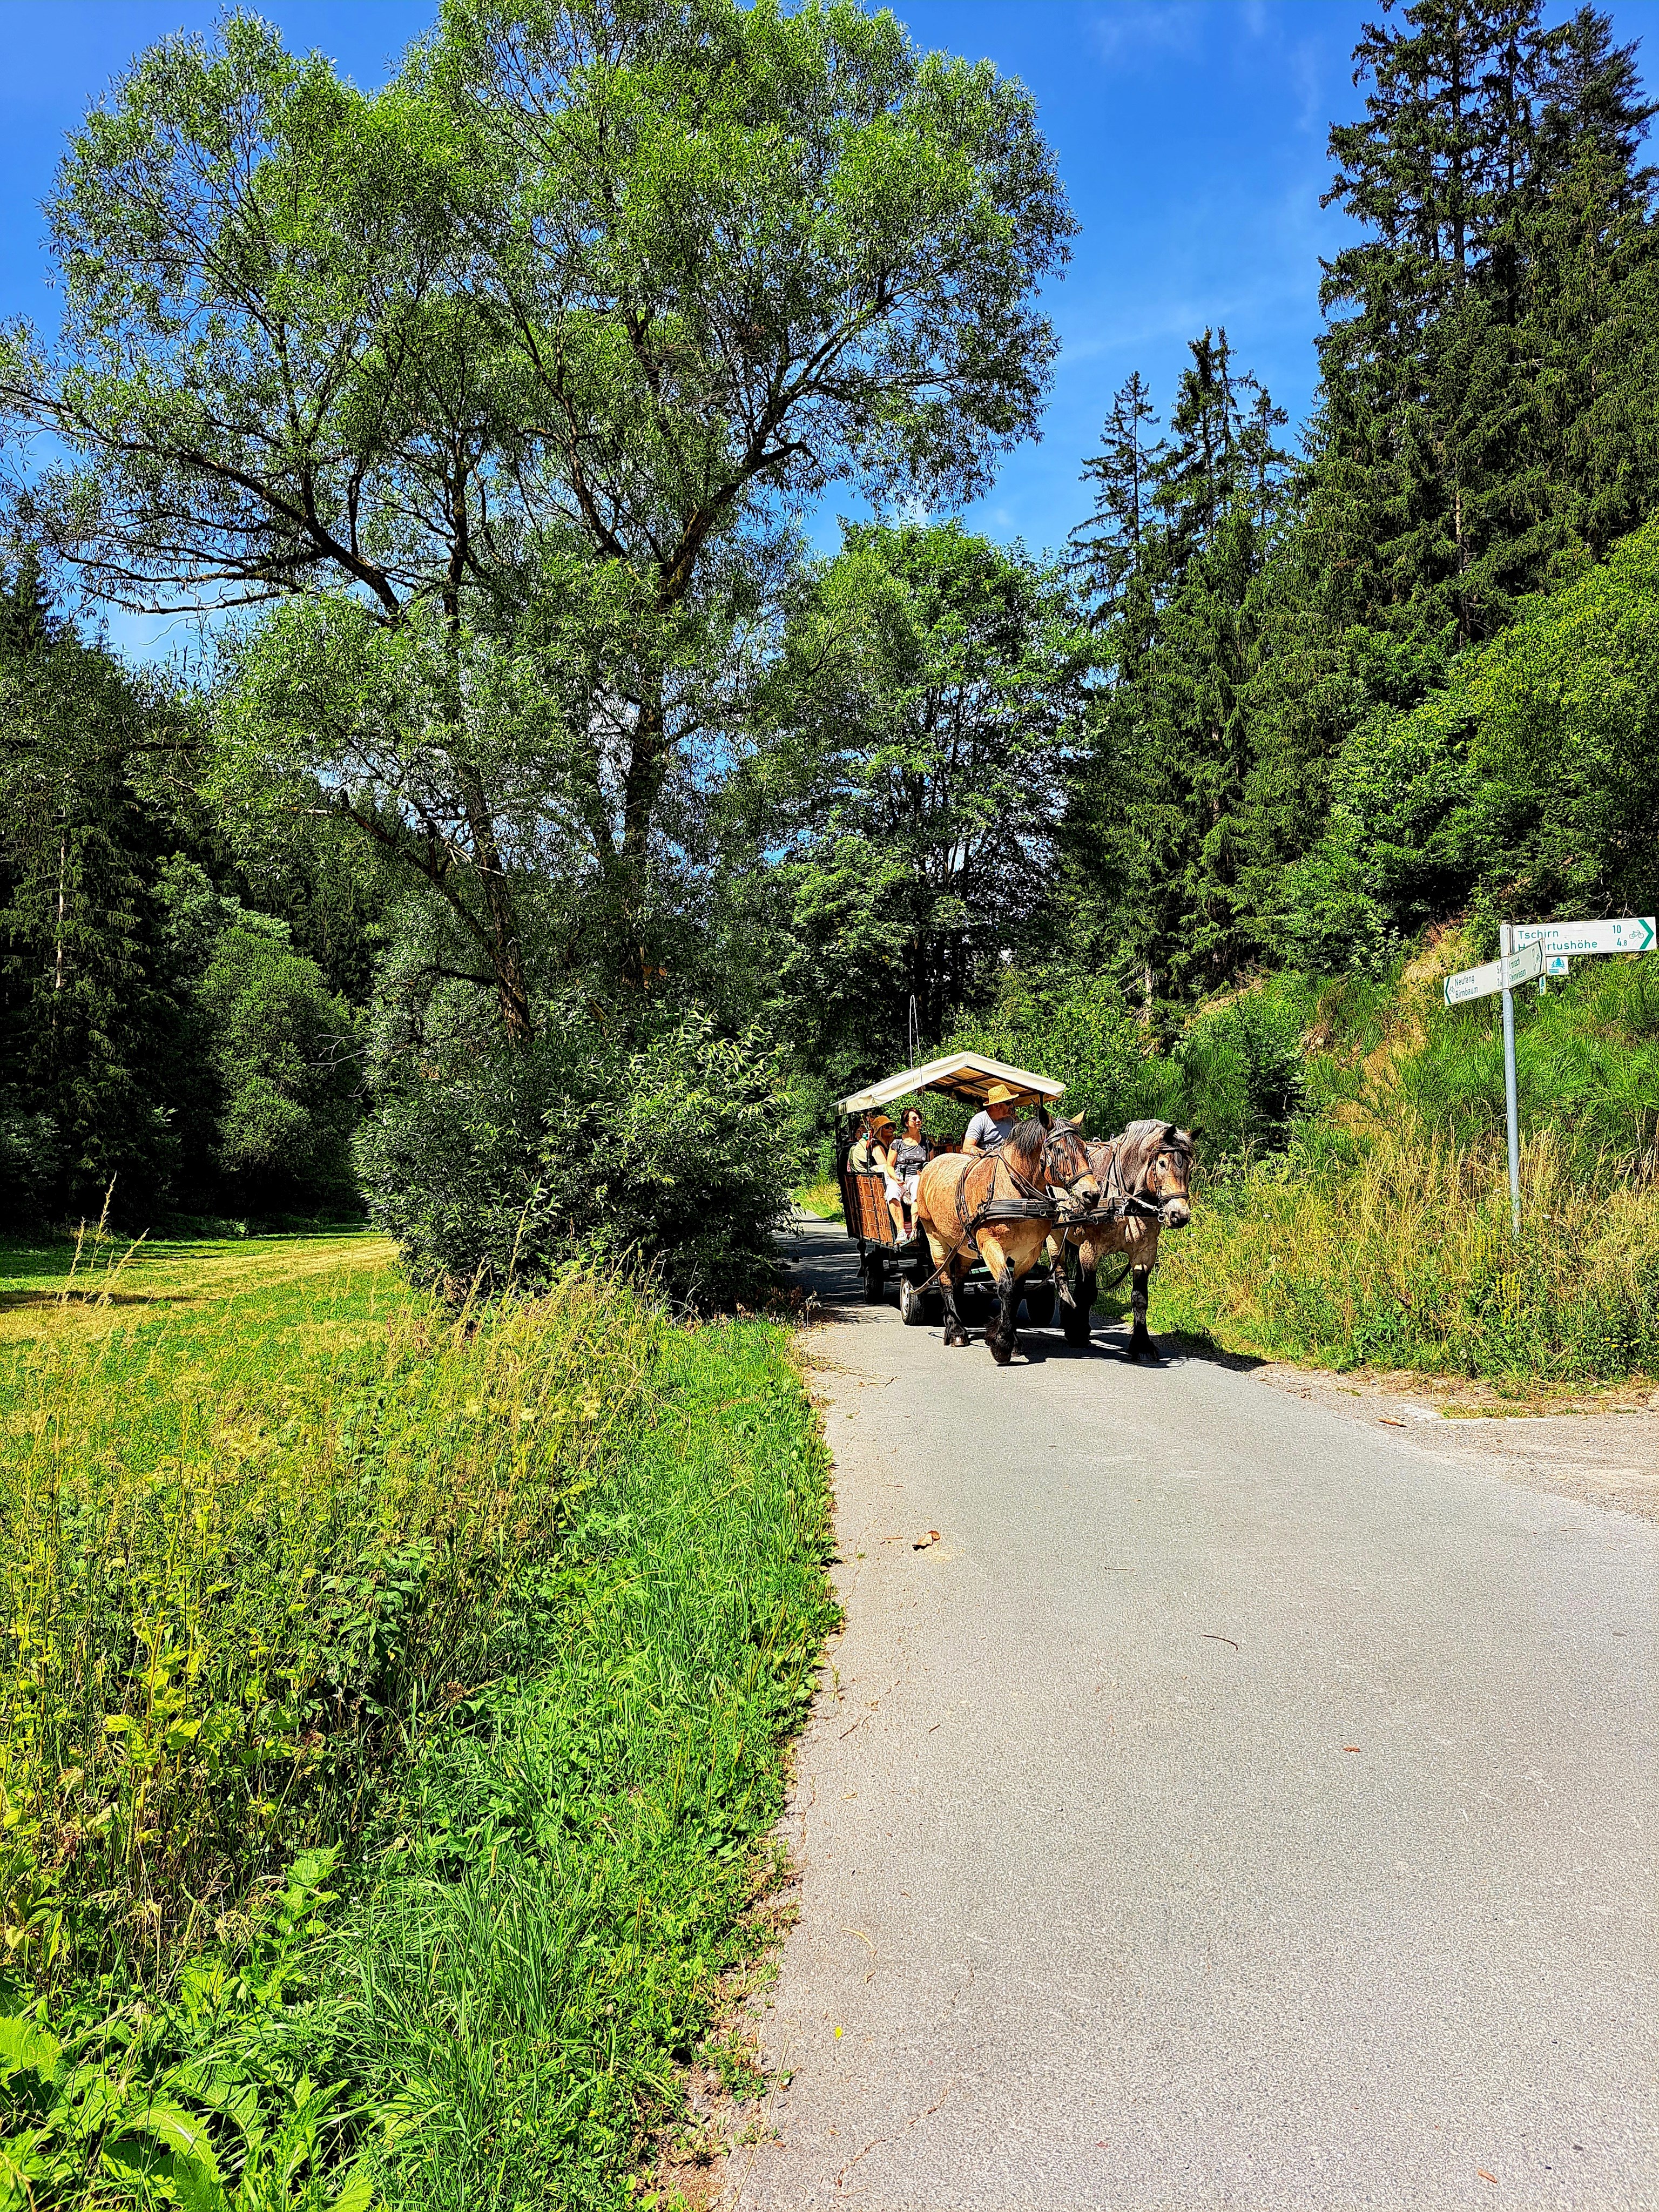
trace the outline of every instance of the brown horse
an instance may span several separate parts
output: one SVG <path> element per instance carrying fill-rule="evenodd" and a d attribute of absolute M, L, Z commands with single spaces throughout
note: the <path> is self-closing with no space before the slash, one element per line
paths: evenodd
<path fill-rule="evenodd" d="M 1089 1343 L 1099 1263 L 1110 1255 L 1127 1254 L 1132 1272 L 1132 1358 L 1156 1355 L 1157 1347 L 1147 1329 L 1148 1278 L 1157 1257 L 1160 1232 L 1185 1226 L 1190 1218 L 1189 1177 L 1194 1144 L 1191 1133 L 1163 1121 L 1146 1120 L 1133 1122 L 1116 1138 L 1086 1147 L 1103 1194 L 1103 1208 L 1127 1205 L 1121 1219 L 1060 1231 L 1054 1239 L 1064 1338 L 1073 1346 Z M 1078 1278 L 1075 1291 L 1068 1279 L 1067 1252 L 1077 1254 Z"/>
<path fill-rule="evenodd" d="M 1073 1123 L 1030 1121 L 1018 1124 L 997 1151 L 981 1157 L 943 1153 L 923 1167 L 916 1189 L 915 1214 L 939 1273 L 945 1310 L 945 1342 L 965 1346 L 969 1340 L 955 1295 L 976 1256 L 983 1258 L 996 1285 L 999 1310 L 984 1333 L 998 1365 L 1007 1365 L 1016 1347 L 1018 1285 L 1040 1259 L 1054 1224 L 1047 1212 L 974 1224 L 981 1207 L 1034 1203 L 1056 1194 L 1073 1211 L 1087 1211 L 1101 1194 L 1086 1147 Z"/>

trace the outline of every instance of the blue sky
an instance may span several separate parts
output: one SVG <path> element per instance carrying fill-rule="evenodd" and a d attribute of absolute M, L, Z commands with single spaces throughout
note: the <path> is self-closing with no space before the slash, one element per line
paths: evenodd
<path fill-rule="evenodd" d="M 1060 543 L 1082 508 L 1079 463 L 1091 450 L 1112 389 L 1138 366 L 1164 404 L 1185 357 L 1186 341 L 1209 323 L 1225 324 L 1237 354 L 1298 421 L 1313 397 L 1320 258 L 1341 242 L 1344 219 L 1318 204 L 1329 178 L 1325 137 L 1330 123 L 1358 111 L 1349 57 L 1361 22 L 1377 8 L 1340 0 L 898 0 L 896 9 L 920 44 L 990 58 L 1031 88 L 1081 227 L 1069 270 L 1048 299 L 1064 344 L 1041 441 L 1008 457 L 993 494 L 972 513 L 976 526 L 1040 547 Z M 6 64 L 0 88 L 0 315 L 55 322 L 39 211 L 66 131 L 136 50 L 173 28 L 208 28 L 218 9 L 198 0 L 0 0 Z M 435 12 L 435 0 L 266 0 L 263 9 L 295 47 L 319 47 L 361 85 L 379 83 Z M 1642 40 L 1646 76 L 1659 71 L 1659 0 L 1613 0 L 1616 35 Z M 143 650 L 154 627 L 118 617 L 111 634 Z"/>

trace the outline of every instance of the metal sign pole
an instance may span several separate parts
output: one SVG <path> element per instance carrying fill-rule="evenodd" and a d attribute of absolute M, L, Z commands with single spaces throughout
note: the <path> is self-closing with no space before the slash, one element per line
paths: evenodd
<path fill-rule="evenodd" d="M 1504 963 L 1504 983 L 1501 994 L 1506 1108 L 1508 1162 L 1513 1237 L 1518 1243 L 1521 1230 L 1517 1088 L 1516 1062 L 1513 994 L 1507 979 L 1507 964 L 1513 948 L 1511 926 L 1506 922 L 1500 926 L 1500 960 Z"/>

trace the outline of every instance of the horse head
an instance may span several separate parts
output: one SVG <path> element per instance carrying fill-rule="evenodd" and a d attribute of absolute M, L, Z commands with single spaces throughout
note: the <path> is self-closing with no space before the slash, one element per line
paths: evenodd
<path fill-rule="evenodd" d="M 1048 1124 L 1038 1157 L 1041 1180 L 1060 1196 L 1062 1218 L 1067 1212 L 1087 1213 L 1098 1201 L 1102 1187 L 1078 1120 L 1054 1119 Z"/>
<path fill-rule="evenodd" d="M 1189 1180 L 1194 1144 L 1192 1134 L 1172 1122 L 1148 1120 L 1131 1123 L 1117 1143 L 1116 1158 L 1120 1176 L 1127 1194 L 1146 1198 L 1157 1204 L 1159 1228 L 1175 1230 L 1187 1225 L 1191 1217 Z"/>

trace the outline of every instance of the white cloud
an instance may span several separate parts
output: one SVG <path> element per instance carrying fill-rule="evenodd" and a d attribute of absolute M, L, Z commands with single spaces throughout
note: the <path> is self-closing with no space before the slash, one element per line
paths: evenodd
<path fill-rule="evenodd" d="M 1109 0 L 1088 19 L 1091 39 L 1101 58 L 1108 61 L 1150 52 L 1191 52 L 1199 41 L 1200 0 Z"/>

